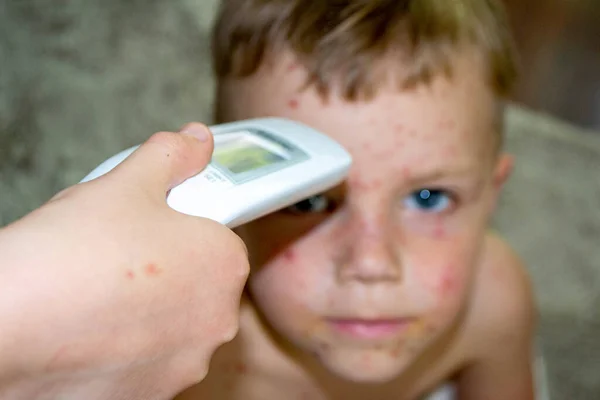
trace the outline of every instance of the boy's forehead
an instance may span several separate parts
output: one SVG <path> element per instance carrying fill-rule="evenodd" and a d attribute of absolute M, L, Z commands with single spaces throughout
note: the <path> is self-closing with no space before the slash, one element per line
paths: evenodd
<path fill-rule="evenodd" d="M 383 152 L 393 149 L 398 154 L 421 159 L 429 153 L 433 156 L 443 153 L 484 155 L 491 145 L 497 118 L 497 103 L 493 93 L 486 83 L 485 70 L 475 59 L 465 57 L 456 59 L 452 79 L 439 77 L 427 86 L 422 85 L 410 90 L 400 90 L 392 80 L 386 85 L 380 87 L 375 97 L 368 101 L 348 101 L 333 93 L 326 99 L 322 98 L 312 86 L 305 87 L 306 72 L 294 63 L 293 57 L 286 56 L 267 66 L 252 77 L 242 80 L 224 83 L 221 101 L 229 120 L 265 116 L 283 116 L 306 123 L 328 134 L 350 150 L 359 163 L 361 158 L 376 154 L 385 159 Z"/>

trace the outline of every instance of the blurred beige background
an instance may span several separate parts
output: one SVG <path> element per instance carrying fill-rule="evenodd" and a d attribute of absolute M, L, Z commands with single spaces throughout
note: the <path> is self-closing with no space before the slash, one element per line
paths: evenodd
<path fill-rule="evenodd" d="M 0 227 L 40 205 L 59 190 L 74 183 L 109 156 L 148 137 L 153 131 L 173 129 L 190 120 L 210 121 L 213 84 L 210 71 L 207 36 L 217 0 L 140 0 L 91 2 L 59 0 L 0 0 Z M 598 1 L 505 0 L 512 4 L 511 13 L 518 28 L 519 46 L 524 52 L 524 77 L 514 97 L 528 106 L 511 107 L 508 118 L 508 150 L 517 156 L 517 170 L 508 186 L 494 223 L 525 259 L 533 279 L 541 316 L 539 339 L 548 368 L 552 400 L 600 400 L 600 181 L 600 136 L 597 132 L 598 122 L 598 48 Z"/>

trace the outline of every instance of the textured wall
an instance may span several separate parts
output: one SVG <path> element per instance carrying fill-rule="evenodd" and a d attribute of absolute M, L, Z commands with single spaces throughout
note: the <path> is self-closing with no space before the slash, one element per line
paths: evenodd
<path fill-rule="evenodd" d="M 0 225 L 10 221 L 36 206 L 64 186 L 73 184 L 107 156 L 142 140 L 155 131 L 163 129 L 174 129 L 188 120 L 208 121 L 212 89 L 206 38 L 215 2 L 202 0 L 177 0 L 79 1 L 3 0 L 0 4 L 0 40 L 0 190 L 1 196 Z"/>
<path fill-rule="evenodd" d="M 0 0 L 0 227 L 39 205 L 65 186 L 75 183 L 105 158 L 133 144 L 138 143 L 157 130 L 173 129 L 190 120 L 209 121 L 212 94 L 207 37 L 216 1 L 190 0 L 67 1 L 27 0 Z M 552 119 L 514 108 L 510 111 L 508 148 L 517 155 L 517 171 L 507 188 L 496 223 L 527 261 L 533 277 L 542 315 L 541 340 L 548 364 L 553 399 L 600 399 L 600 343 L 600 211 L 600 136 L 581 131 Z"/>

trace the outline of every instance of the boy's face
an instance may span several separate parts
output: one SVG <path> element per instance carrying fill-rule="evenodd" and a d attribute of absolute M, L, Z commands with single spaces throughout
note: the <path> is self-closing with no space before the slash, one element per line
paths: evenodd
<path fill-rule="evenodd" d="M 302 350 L 302 357 L 315 357 L 329 370 L 346 379 L 367 382 L 383 382 L 398 376 L 417 356 L 457 324 L 470 294 L 488 220 L 499 188 L 510 168 L 506 157 L 495 157 L 494 140 L 497 117 L 496 100 L 485 82 L 483 63 L 470 54 L 457 57 L 452 81 L 437 79 L 429 86 L 410 91 L 398 91 L 391 83 L 370 102 L 349 103 L 334 95 L 325 103 L 312 88 L 300 91 L 305 75 L 287 56 L 249 79 L 224 83 L 219 91 L 222 119 L 230 120 L 267 116 L 282 116 L 303 122 L 331 136 L 351 152 L 354 162 L 349 178 L 343 185 L 282 211 L 243 226 L 238 231 L 249 247 L 252 266 L 249 288 L 253 300 L 281 343 Z"/>

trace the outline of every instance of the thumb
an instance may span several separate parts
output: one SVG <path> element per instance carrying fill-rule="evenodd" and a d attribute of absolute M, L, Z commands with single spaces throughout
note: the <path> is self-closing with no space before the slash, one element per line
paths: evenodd
<path fill-rule="evenodd" d="M 137 186 L 143 187 L 162 196 L 171 189 L 191 177 L 202 171 L 210 161 L 214 147 L 213 136 L 205 125 L 198 123 L 190 123 L 183 127 L 180 133 L 168 132 L 159 132 L 154 134 L 125 160 L 121 164 L 121 173 L 124 178 L 130 180 Z"/>

